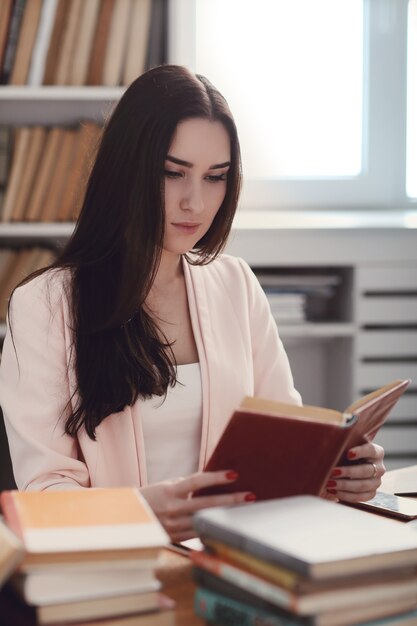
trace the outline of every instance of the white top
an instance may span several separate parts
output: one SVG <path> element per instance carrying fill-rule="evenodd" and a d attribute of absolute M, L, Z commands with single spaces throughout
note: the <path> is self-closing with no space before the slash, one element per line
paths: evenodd
<path fill-rule="evenodd" d="M 155 396 L 147 400 L 141 401 L 141 417 L 146 457 L 147 476 L 148 484 L 188 475 L 197 472 L 201 440 L 202 416 L 202 389 L 200 367 L 198 363 L 177 366 L 177 384 L 173 387 L 168 387 L 166 399 Z"/>

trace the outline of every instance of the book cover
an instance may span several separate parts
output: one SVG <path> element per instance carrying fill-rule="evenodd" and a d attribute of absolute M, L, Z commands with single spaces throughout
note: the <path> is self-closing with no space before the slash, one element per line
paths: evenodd
<path fill-rule="evenodd" d="M 15 204 L 20 188 L 21 181 L 26 168 L 31 132 L 30 127 L 18 127 L 14 131 L 11 166 L 9 179 L 7 183 L 6 190 L 3 202 L 1 221 L 5 222 L 10 221 L 14 208 Z"/>
<path fill-rule="evenodd" d="M 137 489 L 133 488 L 118 488 L 32 492 L 5 491 L 0 494 L 0 502 L 6 522 L 21 539 L 27 551 L 23 566 L 39 563 L 60 563 L 68 561 L 125 559 L 154 558 L 159 554 L 160 548 L 168 544 L 169 538 L 150 508 Z"/>
<path fill-rule="evenodd" d="M 50 85 L 54 84 L 55 76 L 57 69 L 65 30 L 66 30 L 68 22 L 71 3 L 66 0 L 57 0 L 58 3 L 55 12 L 51 35 L 48 44 L 42 82 L 46 85 Z"/>
<path fill-rule="evenodd" d="M 0 7 L 0 75 L 3 62 L 7 43 L 10 24 L 13 6 L 13 0 L 3 0 Z"/>
<path fill-rule="evenodd" d="M 41 159 L 42 153 L 45 143 L 47 132 L 46 128 L 42 126 L 35 126 L 30 128 L 25 167 L 22 173 L 17 194 L 10 218 L 13 221 L 19 221 L 23 220 L 35 185 L 36 177 Z"/>
<path fill-rule="evenodd" d="M 403 574 L 401 571 L 399 575 L 394 571 L 386 574 L 380 579 L 367 579 L 345 581 L 341 584 L 318 585 L 302 592 L 289 590 L 247 570 L 218 558 L 206 552 L 194 552 L 190 557 L 194 564 L 239 587 L 243 590 L 253 593 L 279 607 L 298 615 L 311 615 L 349 608 L 353 602 L 358 606 L 397 599 L 411 599 L 416 596 L 417 586 L 417 572 Z"/>
<path fill-rule="evenodd" d="M 126 53 L 127 38 L 131 9 L 131 3 L 127 0 L 115 0 L 110 27 L 103 67 L 102 84 L 108 86 L 115 86 L 121 84 L 122 75 Z"/>
<path fill-rule="evenodd" d="M 145 71 L 146 55 L 148 47 L 148 43 L 150 27 L 151 7 L 151 0 L 137 0 L 133 3 L 128 36 L 126 59 L 123 74 L 122 84 L 128 85 Z"/>
<path fill-rule="evenodd" d="M 57 47 L 58 57 L 52 84 L 61 85 L 69 85 L 70 72 L 73 58 L 75 53 L 75 49 L 78 30 L 81 26 L 82 10 L 85 3 L 83 0 L 72 0 L 67 4 L 69 5 L 67 18 L 65 24 L 62 34 L 62 38 Z"/>
<path fill-rule="evenodd" d="M 41 14 L 42 6 L 42 0 L 27 0 L 24 10 L 22 22 L 18 39 L 16 53 L 12 69 L 10 80 L 10 84 L 17 85 L 22 85 L 26 84 L 29 72 L 32 53 L 34 46 Z"/>
<path fill-rule="evenodd" d="M 248 613 L 258 612 L 264 617 L 266 611 L 271 618 L 280 619 L 283 626 L 303 625 L 314 626 L 349 626 L 359 623 L 363 626 L 368 626 L 369 619 L 369 626 L 379 626 L 381 619 L 381 625 L 386 622 L 387 626 L 391 624 L 390 620 L 396 618 L 399 613 L 415 617 L 416 613 L 415 606 L 415 601 L 408 599 L 399 599 L 360 606 L 353 603 L 349 608 L 338 611 L 331 611 L 314 615 L 296 615 L 271 603 L 248 591 L 244 591 L 235 585 L 219 578 L 205 570 L 195 567 L 193 571 L 193 577 L 198 589 L 202 592 L 210 591 L 214 596 L 213 601 L 223 606 L 231 600 L 248 607 Z M 235 622 L 240 626 L 240 621 Z M 223 622 L 219 621 L 219 626 Z"/>
<path fill-rule="evenodd" d="M 95 30 L 89 63 L 87 79 L 87 84 L 92 85 L 100 85 L 102 78 L 104 61 L 106 48 L 109 35 L 115 0 L 102 0 Z"/>
<path fill-rule="evenodd" d="M 18 41 L 26 0 L 13 0 L 13 6 L 8 29 L 7 40 L 4 52 L 3 64 L 1 68 L 0 80 L 0 84 L 8 84 L 17 52 Z"/>
<path fill-rule="evenodd" d="M 58 0 L 43 0 L 42 9 L 32 55 L 27 82 L 28 85 L 42 85 L 48 50 L 52 35 L 56 14 L 58 4 Z"/>
<path fill-rule="evenodd" d="M 7 580 L 23 559 L 25 551 L 23 545 L 14 533 L 8 528 L 4 522 L 0 519 L 0 588 L 5 581 Z"/>
<path fill-rule="evenodd" d="M 410 380 L 396 380 L 365 396 L 342 412 L 319 407 L 288 405 L 260 398 L 247 397 L 233 414 L 205 467 L 206 471 L 224 470 L 228 469 L 236 471 L 239 476 L 237 480 L 226 485 L 209 487 L 195 492 L 194 496 L 241 491 L 250 491 L 256 494 L 257 500 L 262 500 L 301 494 L 319 495 L 324 489 L 333 467 L 346 461 L 343 454 L 351 447 L 371 440 L 385 421 L 391 409 L 409 385 Z"/>
<path fill-rule="evenodd" d="M 86 85 L 88 70 L 88 63 L 93 43 L 94 34 L 99 14 L 100 4 L 100 0 L 89 0 L 89 2 L 84 2 L 83 4 L 81 17 L 74 48 L 74 52 L 71 63 L 68 80 L 68 84 L 73 85 Z"/>
<path fill-rule="evenodd" d="M 25 212 L 25 219 L 29 221 L 38 221 L 41 217 L 45 201 L 53 179 L 56 166 L 58 162 L 64 139 L 65 129 L 60 127 L 53 127 L 48 130 L 39 166 L 32 191 L 29 204 Z"/>
<path fill-rule="evenodd" d="M 219 626 L 230 626 L 230 624 L 238 624 L 243 626 L 349 626 L 360 622 L 362 626 L 414 626 L 417 615 L 417 611 L 410 600 L 406 602 L 399 600 L 389 604 L 384 603 L 365 607 L 353 608 L 345 611 L 307 617 L 296 616 L 284 611 L 279 612 L 266 604 L 259 606 L 251 603 L 251 597 L 246 596 L 239 601 L 229 596 L 200 586 L 196 592 L 194 602 L 196 614 L 210 623 L 214 622 Z"/>
<path fill-rule="evenodd" d="M 388 570 L 417 564 L 417 534 L 410 528 L 396 521 L 314 496 L 307 495 L 282 498 L 231 507 L 215 508 L 198 511 L 193 518 L 194 527 L 202 539 L 214 539 L 274 564 L 286 567 L 306 577 L 316 580 L 373 572 L 383 569 Z"/>
<path fill-rule="evenodd" d="M 76 144 L 69 174 L 66 179 L 63 190 L 61 195 L 60 204 L 56 217 L 57 221 L 73 221 L 77 217 L 84 195 L 85 188 L 91 167 L 93 158 L 101 132 L 101 128 L 96 124 L 88 121 L 83 121 L 77 132 Z"/>
<path fill-rule="evenodd" d="M 40 219 L 43 222 L 48 222 L 55 221 L 56 216 L 59 211 L 65 185 L 69 175 L 75 152 L 77 136 L 77 131 L 74 129 L 66 129 L 63 136 L 61 148 L 58 159 L 55 165 L 55 170 L 41 210 Z"/>

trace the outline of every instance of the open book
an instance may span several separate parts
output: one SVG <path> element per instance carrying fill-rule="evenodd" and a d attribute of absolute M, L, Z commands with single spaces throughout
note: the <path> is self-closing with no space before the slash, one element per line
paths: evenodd
<path fill-rule="evenodd" d="M 372 440 L 388 416 L 390 411 L 409 385 L 410 380 L 396 380 L 363 397 L 346 408 L 344 412 L 319 407 L 290 405 L 255 397 L 245 397 L 238 409 L 234 412 L 205 468 L 206 471 L 228 469 L 237 471 L 240 477 L 232 483 L 203 489 L 195 492 L 194 496 L 250 490 L 261 500 L 303 494 L 320 495 L 334 466 L 348 463 L 345 454 L 351 447 Z"/>

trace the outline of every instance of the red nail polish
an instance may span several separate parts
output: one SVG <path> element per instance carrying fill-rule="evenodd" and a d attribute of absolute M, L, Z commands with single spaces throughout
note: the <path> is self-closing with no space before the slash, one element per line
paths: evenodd
<path fill-rule="evenodd" d="M 236 479 L 240 476 L 239 475 L 236 471 L 229 471 L 227 472 L 226 473 L 226 478 L 229 480 L 238 480 Z"/>
<path fill-rule="evenodd" d="M 335 487 L 337 486 L 337 482 L 333 480 L 329 480 L 327 483 L 326 487 Z"/>
<path fill-rule="evenodd" d="M 256 499 L 256 495 L 253 493 L 249 493 L 245 496 L 244 500 L 247 502 L 255 501 Z"/>
<path fill-rule="evenodd" d="M 331 476 L 340 476 L 342 474 L 342 470 L 338 468 L 336 468 L 331 472 Z"/>
<path fill-rule="evenodd" d="M 354 459 L 358 456 L 357 455 L 354 451 L 349 450 L 347 454 L 347 457 L 350 459 Z"/>
<path fill-rule="evenodd" d="M 336 494 L 337 492 L 337 490 L 335 489 L 327 489 L 327 492 L 332 494 Z"/>

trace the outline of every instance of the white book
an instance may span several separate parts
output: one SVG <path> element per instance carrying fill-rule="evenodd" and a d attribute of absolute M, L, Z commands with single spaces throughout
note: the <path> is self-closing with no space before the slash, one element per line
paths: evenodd
<path fill-rule="evenodd" d="M 42 84 L 47 54 L 54 23 L 58 0 L 44 0 L 42 7 L 38 29 L 32 55 L 28 77 L 27 84 L 36 86 Z"/>

